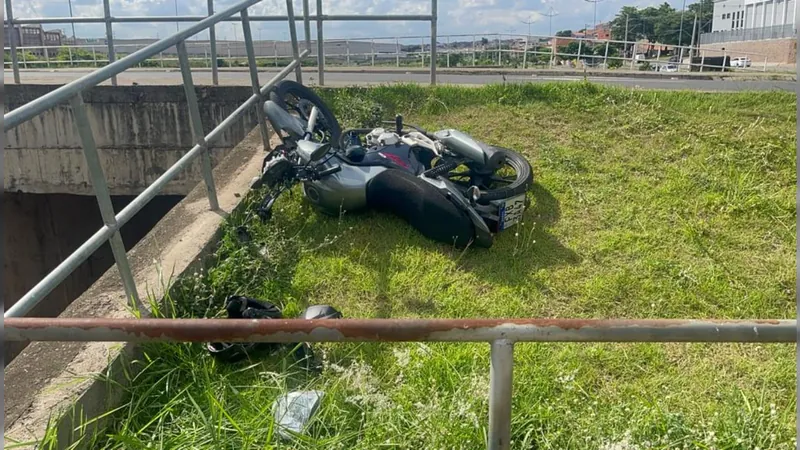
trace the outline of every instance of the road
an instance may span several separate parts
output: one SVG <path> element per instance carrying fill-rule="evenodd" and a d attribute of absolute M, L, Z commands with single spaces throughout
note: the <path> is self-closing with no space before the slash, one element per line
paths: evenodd
<path fill-rule="evenodd" d="M 754 81 L 633 78 L 615 77 L 589 77 L 590 81 L 602 84 L 645 89 L 715 91 L 769 91 L 774 90 L 795 91 L 796 83 L 792 81 L 762 80 Z M 378 84 L 400 82 L 429 83 L 429 74 L 425 73 L 399 72 L 390 73 L 380 72 L 326 72 L 325 77 L 326 85 L 334 86 Z M 481 85 L 492 83 L 511 82 L 515 83 L 530 82 L 578 82 L 584 77 L 566 76 L 498 75 L 486 74 L 454 74 L 440 73 L 436 80 L 442 84 Z M 165 70 L 129 71 L 119 75 L 118 79 L 119 85 L 130 85 L 134 83 L 146 85 L 161 85 L 182 84 L 181 75 L 177 69 L 163 69 Z M 87 74 L 86 70 L 21 71 L 21 79 L 24 84 L 64 84 Z M 244 71 L 220 71 L 219 76 L 220 85 L 249 85 L 250 81 L 249 73 Z M 211 85 L 211 73 L 206 71 L 195 71 L 193 75 L 196 85 Z M 317 79 L 316 72 L 304 72 L 304 81 L 308 84 L 316 84 Z M 263 85 L 277 71 L 262 70 L 259 77 Z M 5 70 L 4 77 L 7 83 L 13 78 L 10 70 Z"/>

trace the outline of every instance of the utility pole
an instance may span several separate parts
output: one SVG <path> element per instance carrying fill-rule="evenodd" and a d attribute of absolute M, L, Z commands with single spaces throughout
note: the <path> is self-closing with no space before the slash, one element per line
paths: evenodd
<path fill-rule="evenodd" d="M 530 19 L 534 16 L 531 15 L 528 19 L 527 21 L 520 21 L 524 24 L 527 24 L 528 26 L 528 30 L 527 35 L 530 36 L 531 36 L 531 24 L 537 22 L 533 20 Z"/>
<path fill-rule="evenodd" d="M 629 18 L 629 14 L 626 14 L 625 31 L 625 35 L 624 42 L 625 40 L 624 49 L 624 53 L 627 53 L 628 32 Z"/>
<path fill-rule="evenodd" d="M 549 19 L 549 37 L 553 37 L 552 26 L 552 19 L 553 17 L 558 15 L 558 13 L 554 11 L 552 5 L 547 13 L 542 13 L 542 16 L 550 18 Z"/>
<path fill-rule="evenodd" d="M 684 16 L 686 0 L 683 0 L 683 1 L 680 19 L 680 27 L 678 43 L 680 50 L 681 59 L 682 59 L 683 53 L 683 49 L 681 46 L 682 42 L 683 30 Z"/>
<path fill-rule="evenodd" d="M 598 3 L 604 0 L 585 0 L 586 2 L 593 3 L 594 5 L 594 9 L 593 26 L 596 30 L 597 24 L 597 3 Z"/>
<path fill-rule="evenodd" d="M 75 23 L 73 21 L 71 24 L 72 31 L 73 45 L 77 43 L 76 42 Z M 73 1 L 69 0 L 69 8 L 70 18 L 73 18 L 72 2 Z M 13 31 L 13 26 L 12 28 L 12 33 Z"/>
<path fill-rule="evenodd" d="M 692 31 L 692 35 L 690 45 L 690 59 L 693 55 L 695 46 L 695 40 L 698 22 L 698 16 L 696 12 L 695 15 Z"/>

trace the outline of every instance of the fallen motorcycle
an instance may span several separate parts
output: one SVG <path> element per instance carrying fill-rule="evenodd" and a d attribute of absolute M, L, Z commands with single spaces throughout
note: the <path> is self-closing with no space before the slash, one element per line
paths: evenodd
<path fill-rule="evenodd" d="M 397 116 L 389 128 L 343 130 L 327 105 L 310 89 L 296 82 L 285 80 L 276 85 L 264 107 L 267 119 L 283 141 L 265 157 L 261 175 L 253 187 L 266 186 L 268 192 L 256 211 L 263 221 L 270 218 L 275 200 L 282 193 L 301 182 L 304 196 L 322 212 L 334 215 L 366 209 L 388 211 L 400 216 L 429 238 L 461 247 L 473 244 L 490 248 L 495 234 L 520 222 L 528 201 L 526 194 L 533 182 L 530 164 L 516 151 L 483 143 L 458 130 L 446 129 L 431 133 L 414 125 L 404 124 L 401 116 Z"/>

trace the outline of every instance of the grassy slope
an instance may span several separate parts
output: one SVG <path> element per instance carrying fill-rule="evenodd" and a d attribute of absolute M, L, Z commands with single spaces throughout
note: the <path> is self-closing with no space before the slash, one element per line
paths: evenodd
<path fill-rule="evenodd" d="M 500 236 L 491 250 L 458 250 L 428 241 L 396 218 L 370 213 L 329 218 L 318 215 L 296 196 L 283 199 L 270 227 L 255 226 L 253 243 L 242 246 L 230 231 L 224 238 L 217 260 L 205 273 L 183 282 L 168 314 L 204 316 L 219 314 L 224 297 L 237 292 L 277 302 L 292 316 L 308 303 L 331 303 L 353 317 L 795 318 L 795 95 L 776 93 L 713 94 L 616 90 L 582 83 L 567 85 L 491 86 L 478 89 L 401 87 L 328 91 L 324 95 L 341 110 L 359 97 L 382 99 L 389 113 L 402 112 L 408 121 L 430 128 L 456 127 L 492 143 L 517 149 L 531 159 L 537 181 L 524 225 Z M 312 386 L 328 393 L 308 439 L 281 448 L 482 448 L 486 431 L 488 383 L 488 346 L 484 345 L 324 345 L 325 372 L 308 377 L 280 357 L 227 368 L 206 357 L 200 345 L 152 346 L 130 398 L 101 442 L 112 448 L 277 448 L 268 407 L 274 398 L 288 389 Z M 568 448 L 793 448 L 795 403 L 794 346 L 784 345 L 518 344 L 516 350 L 513 447 L 521 449 Z M 235 214 L 230 225 L 244 222 L 244 214 Z"/>

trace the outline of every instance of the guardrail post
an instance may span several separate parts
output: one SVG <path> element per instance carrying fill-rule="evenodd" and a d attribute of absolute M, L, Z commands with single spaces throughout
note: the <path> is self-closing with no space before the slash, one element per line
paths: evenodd
<path fill-rule="evenodd" d="M 400 49 L 399 38 L 396 38 L 396 66 L 399 67 L 400 67 Z"/>
<path fill-rule="evenodd" d="M 632 70 L 634 69 L 636 60 L 636 43 L 634 43 L 632 49 L 631 62 L 630 66 Z"/>
<path fill-rule="evenodd" d="M 113 255 L 123 283 L 123 287 L 128 301 L 132 302 L 134 306 L 143 311 L 124 245 L 119 231 L 108 187 L 100 161 L 90 122 L 82 98 L 82 94 L 79 93 L 70 100 L 75 120 L 76 127 L 82 143 L 84 154 L 95 194 L 104 223 L 114 231 L 109 240 Z"/>
<path fill-rule="evenodd" d="M 488 450 L 506 450 L 510 448 L 512 401 L 513 364 L 513 342 L 506 340 L 498 340 L 491 343 L 490 385 L 489 400 L 489 417 Z"/>
<path fill-rule="evenodd" d="M 302 68 L 301 68 L 299 52 L 297 36 L 295 19 L 292 0 L 286 0 L 288 21 L 292 47 L 293 59 L 298 63 L 295 68 L 296 80 L 297 82 L 302 84 Z"/>
<path fill-rule="evenodd" d="M 210 153 L 210 149 L 205 139 L 200 113 L 199 107 L 194 86 L 186 48 L 185 41 L 181 41 L 176 45 L 181 72 L 189 111 L 190 123 L 194 139 L 196 145 L 203 147 L 202 158 L 202 171 L 206 186 L 211 210 L 218 210 L 219 206 L 213 177 Z"/>
<path fill-rule="evenodd" d="M 217 62 L 217 49 L 216 42 L 215 25 L 209 26 L 209 36 L 210 54 L 211 62 L 212 84 L 217 86 L 219 83 L 218 71 Z M 207 0 L 207 7 L 208 15 L 210 16 L 214 14 L 214 9 L 213 0 Z"/>
<path fill-rule="evenodd" d="M 371 58 L 371 66 L 374 66 L 375 64 L 375 53 L 374 40 L 375 39 L 371 40 L 371 54 L 370 52 Z"/>
<path fill-rule="evenodd" d="M 324 46 L 323 27 L 322 4 L 322 0 L 316 0 L 317 20 L 316 24 L 317 30 L 317 57 L 318 81 L 320 86 L 324 86 L 324 73 L 325 61 Z"/>
<path fill-rule="evenodd" d="M 432 0 L 431 23 L 431 46 L 430 85 L 435 85 L 436 83 L 437 50 L 437 31 L 438 9 L 438 0 Z"/>
<path fill-rule="evenodd" d="M 604 69 L 608 69 L 607 61 L 608 59 L 609 45 L 609 41 L 606 41 L 605 51 L 604 56 Z"/>
<path fill-rule="evenodd" d="M 98 67 L 96 52 L 96 47 L 94 46 L 92 46 L 92 55 L 95 68 L 96 67 Z"/>
<path fill-rule="evenodd" d="M 425 37 L 421 38 L 421 47 L 420 51 L 421 59 L 421 65 L 424 69 L 425 63 L 424 59 L 425 55 L 424 48 L 425 42 L 424 38 Z"/>
<path fill-rule="evenodd" d="M 705 51 L 701 51 L 701 56 L 700 67 L 699 72 L 703 72 L 704 65 Z"/>
<path fill-rule="evenodd" d="M 24 69 L 27 69 L 27 62 L 25 52 L 26 54 L 25 47 L 22 47 L 22 64 Z M 71 56 L 70 59 L 71 61 Z"/>
<path fill-rule="evenodd" d="M 14 83 L 20 84 L 19 66 L 17 52 L 17 30 L 14 26 L 14 23 L 11 0 L 5 0 L 5 6 L 8 26 L 11 28 L 10 37 L 10 44 L 11 61 Z"/>
<path fill-rule="evenodd" d="M 526 35 L 524 46 L 523 61 L 523 69 L 526 69 L 527 65 L 528 44 L 528 41 L 529 37 Z"/>
<path fill-rule="evenodd" d="M 49 52 L 47 47 L 44 47 L 43 49 L 46 62 L 46 67 L 49 68 L 50 68 L 50 63 Z"/>
<path fill-rule="evenodd" d="M 115 56 L 113 32 L 112 21 L 110 6 L 110 0 L 103 0 L 104 15 L 106 32 L 106 36 L 108 52 L 108 63 L 110 64 L 115 61 Z M 117 77 L 115 75 L 111 77 L 111 82 L 113 86 L 117 86 Z M 70 60 L 71 62 L 71 55 Z"/>
<path fill-rule="evenodd" d="M 722 66 L 721 71 L 724 72 L 725 72 L 726 58 L 726 52 L 724 49 L 722 52 Z M 783 0 L 785 1 L 787 0 Z"/>
<path fill-rule="evenodd" d="M 350 49 L 349 40 L 347 40 L 345 41 L 346 51 L 346 64 L 349 68 L 350 64 Z"/>
<path fill-rule="evenodd" d="M 246 8 L 240 12 L 242 22 L 242 26 L 246 51 L 251 79 L 252 91 L 259 99 L 256 105 L 256 109 L 260 132 L 262 139 L 265 151 L 270 151 L 269 134 L 263 109 L 264 100 L 260 92 L 260 85 L 253 44 L 249 15 Z"/>
<path fill-rule="evenodd" d="M 766 72 L 767 70 L 767 59 L 768 59 L 765 55 L 764 61 L 763 72 Z"/>
<path fill-rule="evenodd" d="M 277 42 L 275 42 L 273 43 L 274 51 L 274 63 L 275 67 L 278 67 L 278 61 L 279 57 L 278 50 Z"/>

